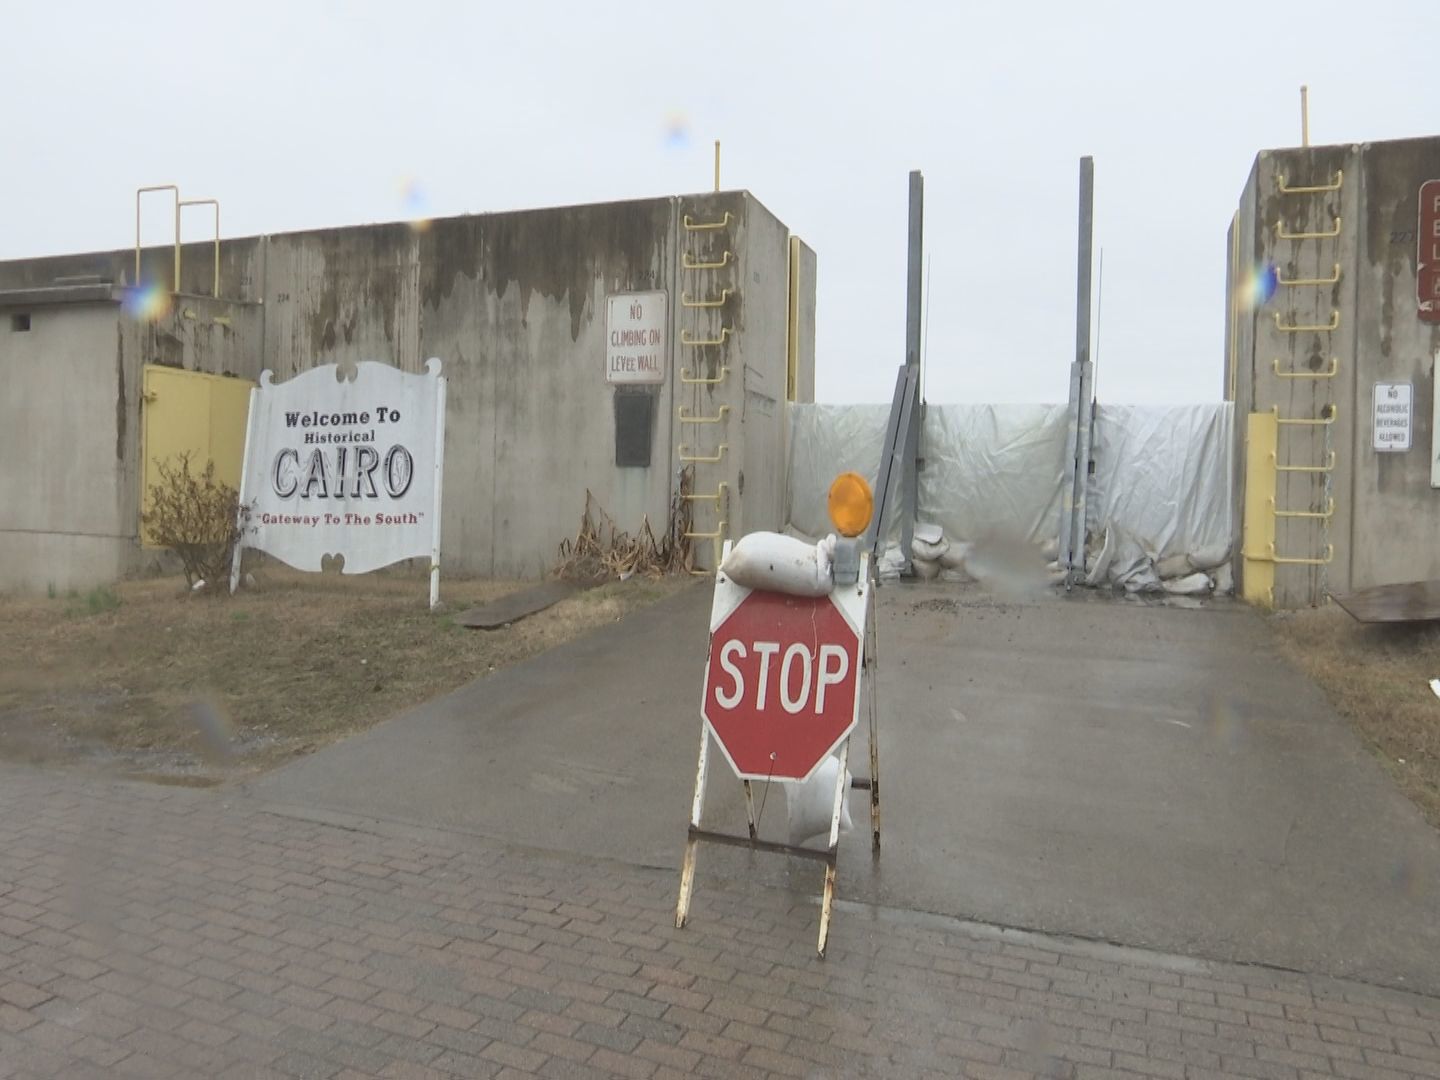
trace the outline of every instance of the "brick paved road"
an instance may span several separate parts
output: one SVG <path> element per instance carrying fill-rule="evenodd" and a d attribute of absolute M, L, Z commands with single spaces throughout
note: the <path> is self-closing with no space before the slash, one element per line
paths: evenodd
<path fill-rule="evenodd" d="M 811 899 L 701 875 L 691 927 L 673 930 L 674 874 L 502 846 L 470 836 L 302 813 L 261 803 L 240 791 L 195 791 L 0 766 L 0 1077 L 218 1077 L 957 1076 L 1243 1076 L 1272 1080 L 1334 1075 L 1379 1080 L 1406 1075 L 1440 1077 L 1440 1001 L 1376 988 L 1007 932 L 902 912 L 848 909 L 839 912 L 827 961 L 812 957 L 816 912 Z"/>

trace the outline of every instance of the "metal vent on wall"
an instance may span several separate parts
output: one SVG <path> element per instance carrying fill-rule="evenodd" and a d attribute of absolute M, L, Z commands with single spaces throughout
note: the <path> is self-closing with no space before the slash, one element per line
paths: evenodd
<path fill-rule="evenodd" d="M 653 425 L 655 395 L 651 390 L 642 388 L 617 388 L 614 393 L 615 441 L 615 463 L 617 467 L 637 467 L 648 468 L 651 464 Z"/>

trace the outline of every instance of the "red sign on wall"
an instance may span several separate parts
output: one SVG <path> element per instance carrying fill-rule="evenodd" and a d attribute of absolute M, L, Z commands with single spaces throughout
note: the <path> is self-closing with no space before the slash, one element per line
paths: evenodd
<path fill-rule="evenodd" d="M 1421 185 L 1419 199 L 1418 254 L 1417 266 L 1417 299 L 1420 318 L 1425 321 L 1440 323 L 1440 179 L 1426 181 Z"/>

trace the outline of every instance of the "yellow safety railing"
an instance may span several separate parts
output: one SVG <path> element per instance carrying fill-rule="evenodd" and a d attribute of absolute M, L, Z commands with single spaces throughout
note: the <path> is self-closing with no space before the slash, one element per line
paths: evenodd
<path fill-rule="evenodd" d="M 704 300 L 692 299 L 687 292 L 682 292 L 681 305 L 685 308 L 718 308 L 724 305 L 733 291 L 729 287 L 722 289 L 718 298 Z"/>
<path fill-rule="evenodd" d="M 722 327 L 719 337 L 713 339 L 691 338 L 688 329 L 682 329 L 681 343 L 686 346 L 696 347 L 715 346 L 722 345 L 728 337 L 733 332 L 731 327 Z"/>
<path fill-rule="evenodd" d="M 730 405 L 721 405 L 716 416 L 699 416 L 687 413 L 686 406 L 682 405 L 677 411 L 677 417 L 680 423 L 701 424 L 713 424 L 723 422 L 726 418 L 730 410 Z"/>
<path fill-rule="evenodd" d="M 682 258 L 682 268 L 690 270 L 697 270 L 718 269 L 727 266 L 732 256 L 732 252 L 726 250 L 719 261 L 696 261 L 687 251 Z"/>
<path fill-rule="evenodd" d="M 728 444 L 721 443 L 715 455 L 711 456 L 691 454 L 687 454 L 691 449 L 687 444 L 680 444 L 677 449 L 679 460 L 684 463 L 715 463 L 721 461 L 728 449 Z"/>
<path fill-rule="evenodd" d="M 1333 238 L 1339 235 L 1341 231 L 1341 217 L 1335 216 L 1332 230 L 1323 231 L 1286 233 L 1283 222 L 1277 222 L 1275 227 L 1278 238 L 1284 240 L 1299 240 Z"/>
<path fill-rule="evenodd" d="M 680 379 L 681 383 L 687 385 L 717 385 L 724 382 L 729 372 L 729 365 L 721 365 L 718 376 L 712 378 L 700 377 L 691 375 L 688 368 L 681 368 Z"/>
<path fill-rule="evenodd" d="M 726 228 L 734 216 L 727 210 L 721 220 L 717 222 L 707 222 L 693 221 L 687 213 L 683 219 L 684 228 L 689 231 L 716 230 Z"/>
<path fill-rule="evenodd" d="M 686 538 L 695 539 L 705 539 L 718 540 L 722 538 L 726 527 L 728 523 L 722 519 L 715 530 L 710 532 L 692 531 L 688 531 L 683 534 Z"/>
<path fill-rule="evenodd" d="M 180 248 L 180 192 L 178 186 L 173 184 L 140 187 L 136 191 L 136 233 L 135 256 L 135 285 L 140 286 L 141 262 L 141 194 L 163 191 L 172 191 L 174 196 L 174 282 L 172 291 L 178 292 L 179 288 L 181 259 Z"/>
<path fill-rule="evenodd" d="M 1340 321 L 1340 311 L 1332 309 L 1332 313 L 1329 324 L 1285 324 L 1281 322 L 1281 315 L 1278 311 L 1274 313 L 1274 320 L 1276 329 L 1283 333 L 1318 332 L 1331 332 L 1338 328 Z"/>
<path fill-rule="evenodd" d="M 1269 499 L 1273 514 L 1276 518 L 1328 520 L 1334 516 L 1336 504 L 1332 496 L 1327 501 L 1325 510 L 1319 511 L 1280 510 L 1276 506 L 1274 498 Z"/>
<path fill-rule="evenodd" d="M 1337 191 L 1341 189 L 1343 182 L 1343 170 L 1337 170 L 1333 180 L 1329 184 L 1306 186 L 1289 186 L 1285 175 L 1281 174 L 1278 179 L 1278 189 L 1281 194 L 1313 194 Z"/>
<path fill-rule="evenodd" d="M 1320 287 L 1337 284 L 1341 278 L 1341 264 L 1335 263 L 1331 277 L 1324 278 L 1287 278 L 1277 272 L 1276 277 L 1277 285 L 1285 287 Z"/>
<path fill-rule="evenodd" d="M 180 201 L 179 207 L 206 205 L 213 206 L 214 210 L 213 274 L 212 293 L 213 298 L 219 298 L 220 263 L 220 202 L 215 199 L 194 199 Z"/>
<path fill-rule="evenodd" d="M 1334 470 L 1336 459 L 1335 450 L 1330 450 L 1326 465 L 1313 466 L 1275 465 L 1276 472 L 1307 473 L 1328 473 Z"/>
<path fill-rule="evenodd" d="M 1334 423 L 1338 412 L 1338 406 L 1329 403 L 1322 407 L 1320 418 L 1285 418 L 1280 416 L 1278 406 L 1271 407 L 1276 419 L 1276 423 L 1280 425 L 1303 426 L 1328 426 Z"/>
<path fill-rule="evenodd" d="M 728 496 L 728 484 L 722 481 L 718 486 L 717 491 L 712 494 L 686 494 L 681 497 L 687 501 L 713 501 L 719 506 Z"/>
<path fill-rule="evenodd" d="M 1312 372 L 1304 371 L 1281 371 L 1281 358 L 1275 358 L 1272 362 L 1273 369 L 1276 377 L 1292 379 L 1327 379 L 1335 377 L 1338 371 L 1338 359 L 1331 357 L 1329 370 Z"/>
<path fill-rule="evenodd" d="M 1304 565 L 1319 566 L 1328 565 L 1333 561 L 1334 553 L 1334 544 L 1327 544 L 1325 548 L 1326 554 L 1321 558 L 1281 557 L 1277 554 L 1276 547 L 1273 543 L 1269 546 L 1268 561 L 1281 565 Z"/>

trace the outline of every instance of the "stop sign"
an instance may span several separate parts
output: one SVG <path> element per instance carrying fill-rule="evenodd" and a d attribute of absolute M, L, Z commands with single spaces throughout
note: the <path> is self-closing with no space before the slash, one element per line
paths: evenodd
<path fill-rule="evenodd" d="M 827 597 L 811 598 L 745 589 L 718 577 L 701 714 L 739 777 L 758 780 L 803 780 L 845 739 L 857 721 L 860 700 L 861 638 L 867 596 L 863 588 L 847 587 Z"/>

